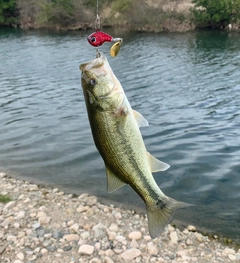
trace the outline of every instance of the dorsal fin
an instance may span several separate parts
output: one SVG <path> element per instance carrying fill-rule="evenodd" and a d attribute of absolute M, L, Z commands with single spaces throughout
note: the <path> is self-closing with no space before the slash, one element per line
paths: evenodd
<path fill-rule="evenodd" d="M 149 125 L 147 120 L 141 115 L 143 114 L 141 114 L 135 110 L 133 110 L 133 112 L 135 119 L 137 122 L 139 127 L 144 127 Z"/>
<path fill-rule="evenodd" d="M 151 170 L 151 172 L 164 171 L 168 169 L 171 166 L 157 159 L 148 152 L 147 153 L 148 160 Z"/>
<path fill-rule="evenodd" d="M 107 179 L 107 185 L 108 193 L 110 193 L 120 188 L 126 184 L 127 183 L 125 183 L 118 178 L 111 170 L 112 169 L 109 169 L 105 164 L 106 169 Z"/>

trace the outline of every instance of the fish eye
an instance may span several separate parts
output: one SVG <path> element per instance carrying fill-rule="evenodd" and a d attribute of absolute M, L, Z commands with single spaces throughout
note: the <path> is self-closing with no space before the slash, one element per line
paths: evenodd
<path fill-rule="evenodd" d="M 90 85 L 95 86 L 96 84 L 96 80 L 92 78 L 91 80 L 90 78 Z"/>
<path fill-rule="evenodd" d="M 96 42 L 96 38 L 94 37 L 92 37 L 90 41 L 92 42 Z"/>

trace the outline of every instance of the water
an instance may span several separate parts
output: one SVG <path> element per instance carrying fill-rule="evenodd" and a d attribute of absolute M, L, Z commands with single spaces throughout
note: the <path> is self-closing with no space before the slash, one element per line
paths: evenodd
<path fill-rule="evenodd" d="M 209 31 L 180 34 L 156 34 L 106 31 L 125 39 L 118 58 L 107 57 L 116 75 L 122 84 L 133 108 L 142 113 L 151 125 L 141 129 L 148 150 L 159 159 L 170 164 L 171 168 L 165 172 L 154 174 L 156 181 L 164 192 L 175 199 L 194 204 L 197 206 L 178 211 L 174 218 L 184 225 L 191 223 L 199 228 L 240 241 L 240 132 L 239 128 L 240 118 L 240 34 L 224 32 Z M 13 30 L 0 30 L 0 166 L 2 171 L 7 170 L 16 176 L 31 181 L 58 187 L 77 194 L 87 192 L 98 196 L 102 201 L 114 203 L 144 211 L 144 204 L 128 185 L 111 194 L 107 194 L 104 165 L 94 146 L 87 117 L 80 81 L 79 64 L 90 60 L 95 56 L 95 50 L 87 43 L 86 38 L 91 32 L 54 33 Z M 110 44 L 106 44 L 100 49 L 109 54 Z"/>

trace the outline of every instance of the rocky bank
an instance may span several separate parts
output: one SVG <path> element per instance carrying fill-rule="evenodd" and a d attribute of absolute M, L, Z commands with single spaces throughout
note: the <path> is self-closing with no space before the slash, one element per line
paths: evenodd
<path fill-rule="evenodd" d="M 133 262 L 145 263 L 149 262 L 162 263 L 192 263 L 215 263 L 240 262 L 240 251 L 224 245 L 215 240 L 211 240 L 196 231 L 195 227 L 189 226 L 181 232 L 170 225 L 166 227 L 164 232 L 160 237 L 153 240 L 149 237 L 146 217 L 137 214 L 133 211 L 120 209 L 112 205 L 108 206 L 99 203 L 96 197 L 85 194 L 78 196 L 69 195 L 57 189 L 41 188 L 37 185 L 7 177 L 6 173 L 0 173 L 0 196 L 9 196 L 11 201 L 4 203 L 0 202 L 0 263 L 72 263 L 79 262 L 100 263 Z"/>

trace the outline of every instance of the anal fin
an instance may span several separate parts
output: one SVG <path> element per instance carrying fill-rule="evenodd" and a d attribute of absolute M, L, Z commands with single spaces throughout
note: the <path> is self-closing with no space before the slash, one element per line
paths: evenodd
<path fill-rule="evenodd" d="M 166 170 L 171 166 L 169 165 L 168 164 L 161 161 L 157 159 L 148 152 L 147 153 L 148 160 L 151 170 L 151 172 L 164 171 Z"/>
<path fill-rule="evenodd" d="M 107 185 L 108 193 L 110 193 L 120 188 L 126 184 L 127 183 L 125 183 L 121 180 L 106 166 L 107 181 Z"/>

